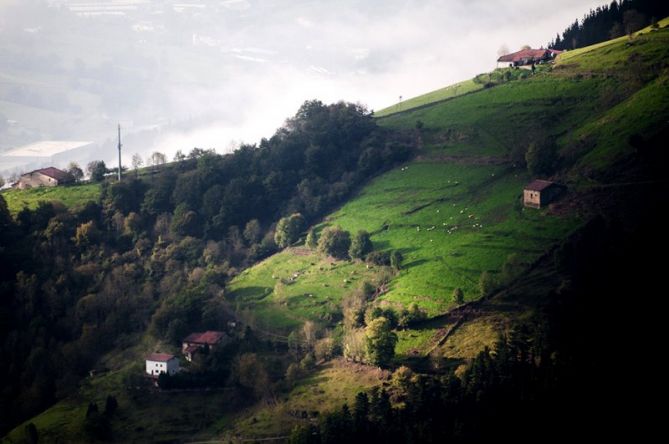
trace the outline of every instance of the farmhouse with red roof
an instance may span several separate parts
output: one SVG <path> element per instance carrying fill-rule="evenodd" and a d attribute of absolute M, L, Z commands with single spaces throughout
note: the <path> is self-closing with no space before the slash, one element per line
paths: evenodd
<path fill-rule="evenodd" d="M 179 360 L 173 355 L 165 353 L 151 353 L 146 359 L 146 374 L 147 374 L 153 377 L 158 377 L 161 373 L 165 373 L 171 376 L 175 374 L 179 371 Z"/>
<path fill-rule="evenodd" d="M 29 172 L 20 176 L 19 180 L 14 184 L 14 188 L 25 189 L 44 186 L 54 187 L 61 184 L 72 182 L 74 179 L 70 174 L 54 167 L 48 167 Z"/>
<path fill-rule="evenodd" d="M 545 63 L 554 60 L 555 57 L 563 51 L 551 49 L 522 49 L 522 50 L 509 54 L 503 55 L 497 59 L 497 68 L 522 67 L 528 68 L 537 63 Z"/>
<path fill-rule="evenodd" d="M 183 340 L 182 347 L 182 351 L 185 357 L 189 362 L 192 361 L 194 355 L 197 351 L 205 348 L 212 349 L 224 342 L 227 336 L 224 332 L 218 331 L 206 331 L 204 332 L 200 332 L 192 333 Z"/>

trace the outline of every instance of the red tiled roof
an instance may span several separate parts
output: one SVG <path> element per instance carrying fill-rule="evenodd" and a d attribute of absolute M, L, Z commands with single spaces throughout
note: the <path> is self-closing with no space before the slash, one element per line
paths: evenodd
<path fill-rule="evenodd" d="M 548 180 L 535 179 L 524 188 L 525 190 L 536 191 L 541 191 L 555 184 L 553 183 L 555 182 L 547 181 Z"/>
<path fill-rule="evenodd" d="M 188 343 L 202 344 L 213 345 L 217 344 L 221 339 L 225 337 L 225 333 L 218 331 L 207 331 L 205 332 L 199 332 L 193 333 L 186 337 L 183 342 Z"/>
<path fill-rule="evenodd" d="M 58 169 L 54 167 L 46 167 L 48 168 L 39 169 L 27 174 L 40 173 L 47 176 L 55 179 L 61 181 L 70 179 L 70 175 L 64 171 Z"/>
<path fill-rule="evenodd" d="M 539 60 L 551 55 L 553 53 L 559 54 L 561 51 L 549 49 L 524 49 L 517 52 L 509 54 L 504 55 L 498 58 L 498 62 L 519 62 L 525 59 L 532 59 Z"/>
<path fill-rule="evenodd" d="M 171 354 L 163 353 L 151 353 L 147 358 L 148 361 L 161 362 L 166 362 L 170 360 L 175 358 L 175 356 Z"/>

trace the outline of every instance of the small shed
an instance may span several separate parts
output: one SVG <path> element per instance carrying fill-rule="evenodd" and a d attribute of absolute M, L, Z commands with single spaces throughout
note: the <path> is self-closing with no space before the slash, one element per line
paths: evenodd
<path fill-rule="evenodd" d="M 157 377 L 162 373 L 166 373 L 170 376 L 176 374 L 179 370 L 179 360 L 174 355 L 165 353 L 151 353 L 146 359 L 146 374 L 147 374 L 153 377 Z"/>
<path fill-rule="evenodd" d="M 226 333 L 219 331 L 208 331 L 204 332 L 196 332 L 191 334 L 182 341 L 182 351 L 185 357 L 189 362 L 192 361 L 194 354 L 198 351 L 206 348 L 211 350 L 225 341 L 227 337 Z"/>
<path fill-rule="evenodd" d="M 525 186 L 523 196 L 523 203 L 525 207 L 536 208 L 541 208 L 548 204 L 560 194 L 562 187 L 551 181 L 539 179 L 532 180 L 532 182 Z"/>

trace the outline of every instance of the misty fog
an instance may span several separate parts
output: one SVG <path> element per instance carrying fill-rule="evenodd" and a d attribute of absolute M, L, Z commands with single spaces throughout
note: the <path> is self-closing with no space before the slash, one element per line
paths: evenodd
<path fill-rule="evenodd" d="M 524 44 L 542 46 L 586 7 L 606 3 L 601 1 L 563 0 L 557 9 L 529 0 L 358 1 L 344 0 L 332 2 L 277 0 L 194 0 L 190 2 L 163 0 L 0 0 L 0 175 L 54 163 L 51 158 L 25 160 L 1 155 L 14 148 L 46 140 L 93 141 L 89 148 L 58 159 L 61 167 L 70 159 L 84 163 L 95 158 L 114 163 L 117 122 L 123 125 L 125 165 L 136 152 L 146 158 L 153 150 L 165 153 L 170 160 L 178 149 L 188 153 L 193 147 L 212 148 L 222 154 L 243 142 L 254 143 L 270 135 L 307 99 L 317 98 L 325 102 L 344 100 L 363 103 L 370 109 L 380 109 L 396 102 L 399 95 L 411 97 L 493 69 L 499 48 L 504 45 L 513 51 Z M 526 17 L 543 17 L 530 23 Z"/>

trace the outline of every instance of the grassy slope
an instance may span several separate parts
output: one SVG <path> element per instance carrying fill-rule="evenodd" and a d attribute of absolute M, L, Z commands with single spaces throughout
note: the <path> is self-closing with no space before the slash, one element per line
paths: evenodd
<path fill-rule="evenodd" d="M 436 102 L 442 101 L 475 91 L 482 89 L 484 85 L 476 83 L 472 80 L 467 80 L 412 98 L 407 100 L 390 106 L 374 113 L 374 117 L 383 117 L 400 111 L 404 111 Z"/>
<path fill-rule="evenodd" d="M 294 426 L 305 422 L 301 417 L 302 411 L 310 415 L 314 412 L 326 412 L 339 407 L 344 403 L 352 405 L 357 393 L 380 385 L 389 378 L 390 374 L 386 371 L 358 364 L 348 363 L 341 358 L 329 362 L 321 366 L 313 373 L 299 382 L 286 396 L 270 404 L 262 403 L 242 412 L 230 421 L 226 418 L 212 428 L 213 433 L 221 435 L 226 442 L 234 437 L 241 437 L 241 440 L 262 437 L 285 436 Z M 240 442 L 239 438 L 232 442 Z"/>
<path fill-rule="evenodd" d="M 415 162 L 402 169 L 393 171 L 379 178 L 364 189 L 360 195 L 330 217 L 328 223 L 337 224 L 353 232 L 363 229 L 374 233 L 372 239 L 377 249 L 400 250 L 405 258 L 402 269 L 392 282 L 390 291 L 380 299 L 401 307 L 415 301 L 432 316 L 444 313 L 453 306 L 452 293 L 458 287 L 464 290 L 466 301 L 478 298 L 478 279 L 483 271 L 497 272 L 510 254 L 518 253 L 528 262 L 533 261 L 549 245 L 562 238 L 574 226 L 575 218 L 547 216 L 546 212 L 523 209 L 519 203 L 522 188 L 527 180 L 527 176 L 504 166 L 469 165 L 435 162 Z"/>
<path fill-rule="evenodd" d="M 67 207 L 72 207 L 83 204 L 89 201 L 97 201 L 100 194 L 100 184 L 93 183 L 77 185 L 52 187 L 42 187 L 23 190 L 14 189 L 3 191 L 2 196 L 6 199 L 10 213 L 15 214 L 25 207 L 35 209 L 40 201 L 58 201 Z"/>
<path fill-rule="evenodd" d="M 229 284 L 227 296 L 237 304 L 241 310 L 250 309 L 253 319 L 247 320 L 261 328 L 283 333 L 298 328 L 307 320 L 313 320 L 322 324 L 327 324 L 334 314 L 340 313 L 340 301 L 344 294 L 356 288 L 364 280 L 373 281 L 379 268 L 367 269 L 363 264 L 320 257 L 314 253 L 304 248 L 292 248 L 283 251 L 244 271 Z"/>
<path fill-rule="evenodd" d="M 626 38 L 615 41 L 601 49 L 581 51 L 582 56 L 571 57 L 568 63 L 558 63 L 556 70 L 410 111 L 393 114 L 379 120 L 379 124 L 393 128 L 412 129 L 418 119 L 426 124 L 420 134 L 424 145 L 417 161 L 374 180 L 356 197 L 326 219 L 326 224 L 338 224 L 351 231 L 365 229 L 371 232 L 377 249 L 400 249 L 405 257 L 405 267 L 391 283 L 390 292 L 380 298 L 381 302 L 400 306 L 415 300 L 433 316 L 452 308 L 451 292 L 454 287 L 462 287 L 468 300 L 477 298 L 477 280 L 482 270 L 497 272 L 508 255 L 515 252 L 529 262 L 538 257 L 578 224 L 579 214 L 560 216 L 543 211 L 522 210 L 517 204 L 523 184 L 530 179 L 523 171 L 511 168 L 508 159 L 516 146 L 525 146 L 536 135 L 545 134 L 557 138 L 559 149 L 568 152 L 575 138 L 588 137 L 598 142 L 587 151 L 572 153 L 568 160 L 574 162 L 573 175 L 560 178 L 573 188 L 588 180 L 582 173 L 603 172 L 632 151 L 624 136 L 656 130 L 669 116 L 665 73 L 654 73 L 656 80 L 629 87 L 630 57 L 634 52 L 641 53 L 643 66 L 666 64 L 669 32 L 663 30 L 638 36 L 629 44 Z M 471 358 L 485 345 L 491 345 L 510 318 L 500 310 L 497 314 L 466 322 L 433 354 L 449 359 Z M 397 352 L 401 360 L 427 353 L 450 324 L 444 321 L 401 332 Z M 252 275 L 235 280 L 235 289 L 254 285 Z M 620 90 L 612 104 L 608 96 L 612 89 Z"/>
<path fill-rule="evenodd" d="M 529 178 L 520 170 L 511 169 L 506 159 L 516 144 L 527 145 L 528 135 L 540 129 L 557 138 L 561 150 L 568 153 L 574 140 L 590 138 L 596 143 L 574 153 L 570 186 L 583 182 L 583 171 L 605 171 L 630 152 L 625 135 L 657 130 L 669 117 L 666 82 L 666 67 L 669 32 L 663 30 L 638 36 L 632 45 L 622 38 L 597 48 L 574 51 L 560 61 L 552 72 L 491 88 L 409 112 L 394 114 L 379 121 L 383 126 L 412 129 L 419 118 L 426 124 L 421 134 L 423 145 L 419 158 L 402 169 L 396 169 L 372 181 L 359 195 L 326 219 L 326 224 L 341 224 L 346 230 L 369 229 L 377 249 L 401 249 L 405 256 L 405 268 L 392 280 L 390 292 L 380 299 L 389 304 L 403 304 L 415 300 L 434 315 L 451 308 L 450 291 L 454 286 L 464 287 L 467 299 L 476 298 L 476 279 L 481 270 L 498 270 L 509 252 L 519 252 L 527 261 L 536 258 L 578 223 L 578 215 L 557 216 L 546 211 L 521 210 L 517 205 L 522 186 Z M 343 295 L 363 279 L 373 279 L 378 270 L 369 270 L 361 264 L 331 261 L 291 249 L 274 256 L 242 274 L 230 284 L 228 295 L 262 325 L 284 333 L 309 318 L 327 324 L 327 317 Z M 515 320 L 528 316 L 560 278 L 546 260 L 544 265 L 535 269 L 501 293 L 479 305 L 481 313 L 466 320 L 442 345 L 432 349 L 452 322 L 447 315 L 401 333 L 397 349 L 400 361 L 430 353 L 429 360 L 455 366 L 475 355 L 484 345 L 490 345 Z M 248 436 L 279 434 L 289 430 L 295 420 L 289 411 L 334 405 L 331 400 L 349 399 L 356 390 L 380 383 L 381 378 L 372 376 L 345 378 L 349 373 L 334 363 L 320 369 L 274 406 L 259 406 L 233 416 L 219 413 L 217 423 L 201 433 L 203 437 L 236 433 Z M 145 401 L 145 410 L 133 404 L 121 427 L 125 436 L 144 436 L 151 428 L 159 431 L 165 439 L 188 432 L 188 424 L 175 422 L 171 413 L 161 413 L 160 407 L 167 400 L 158 395 Z M 41 433 L 58 433 L 62 424 L 80 420 L 82 403 L 74 396 L 33 419 Z M 629 89 L 629 59 L 634 50 L 642 55 L 643 66 L 664 66 L 653 81 Z M 113 374 L 99 379 L 90 393 L 102 400 L 108 390 L 118 390 Z M 197 408 L 198 393 L 191 398 L 170 398 L 171 402 L 183 403 L 190 415 L 207 414 Z M 300 272 L 295 284 L 275 287 L 278 280 Z M 607 98 L 612 89 L 620 94 L 613 102 Z M 11 434 L 14 438 L 23 430 L 21 425 Z M 60 416 L 72 402 L 67 418 Z M 213 418 L 205 415 L 203 427 Z M 85 384 L 79 398 L 89 390 Z"/>

